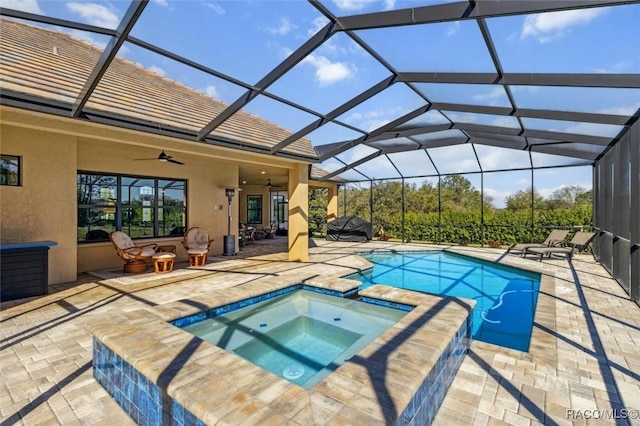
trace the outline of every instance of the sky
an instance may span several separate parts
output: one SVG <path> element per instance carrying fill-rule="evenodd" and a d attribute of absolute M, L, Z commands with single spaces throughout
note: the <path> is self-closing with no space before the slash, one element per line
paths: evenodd
<path fill-rule="evenodd" d="M 130 35 L 250 84 L 255 84 L 329 21 L 317 10 L 304 0 L 271 1 L 151 0 Z M 505 73 L 640 73 L 640 5 L 632 5 L 485 19 Z M 391 72 L 344 33 L 337 33 L 266 90 L 324 115 L 389 76 Z M 375 49 L 396 71 L 463 72 L 496 72 L 475 21 L 355 31 L 355 35 Z M 517 107 L 632 115 L 640 106 L 640 90 L 521 86 L 512 88 Z M 477 156 L 484 171 L 529 166 L 528 153 L 476 144 L 476 154 L 470 145 L 429 149 L 430 159 L 422 151 L 390 155 L 391 160 L 409 175 L 436 174 L 432 160 L 441 174 L 458 170 L 479 171 Z M 307 136 L 315 146 L 354 139 L 426 103 L 422 98 L 404 84 L 396 84 L 339 117 L 340 121 L 360 129 L 362 133 L 336 124 L 325 125 Z M 0 6 L 115 29 L 129 6 L 129 1 L 111 0 L 66 1 L 62 0 L 0 0 Z M 230 104 L 246 91 L 242 87 L 206 74 L 126 42 L 118 54 L 148 69 Z M 510 105 L 502 86 L 419 83 L 414 86 L 431 101 L 498 106 Z M 244 109 L 292 131 L 298 131 L 317 117 L 260 95 Z M 565 185 L 591 186 L 591 166 L 536 170 L 534 187 L 544 196 Z M 433 4 L 443 1 L 355 0 L 326 0 L 321 3 L 337 16 L 365 13 Z M 487 173 L 484 180 L 485 192 L 493 197 L 496 206 L 502 207 L 507 196 L 530 185 L 530 172 Z M 526 128 L 613 137 L 622 127 L 555 120 L 523 119 Z M 446 111 L 449 118 L 470 123 L 518 127 L 516 118 Z M 372 147 L 359 146 L 319 165 L 330 172 L 374 152 Z M 383 178 L 399 176 L 386 157 L 357 168 L 366 177 Z M 586 161 L 537 153 L 533 158 L 534 166 L 575 165 Z M 63 30 L 98 46 L 105 47 L 109 38 L 72 30 Z M 423 124 L 445 123 L 447 119 L 435 111 L 416 119 Z M 343 177 L 362 179 L 361 173 L 348 172 Z M 464 137 L 459 131 L 450 131 L 447 137 Z M 574 144 L 581 149 L 594 149 L 587 144 Z M 470 175 L 473 183 L 480 175 Z"/>

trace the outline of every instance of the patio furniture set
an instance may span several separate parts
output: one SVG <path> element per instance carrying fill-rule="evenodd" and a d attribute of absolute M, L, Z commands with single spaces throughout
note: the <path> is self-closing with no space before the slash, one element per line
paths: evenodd
<path fill-rule="evenodd" d="M 125 273 L 138 273 L 145 272 L 148 266 L 147 262 L 150 258 L 153 262 L 155 272 L 160 274 L 171 272 L 174 266 L 176 255 L 176 245 L 159 245 L 155 243 L 143 245 L 137 245 L 125 232 L 119 231 L 115 231 L 110 234 L 110 239 L 117 253 L 125 262 L 123 269 Z M 189 266 L 194 267 L 205 265 L 209 248 L 214 239 L 210 239 L 208 233 L 205 229 L 198 227 L 192 227 L 183 236 L 182 244 L 188 254 Z"/>

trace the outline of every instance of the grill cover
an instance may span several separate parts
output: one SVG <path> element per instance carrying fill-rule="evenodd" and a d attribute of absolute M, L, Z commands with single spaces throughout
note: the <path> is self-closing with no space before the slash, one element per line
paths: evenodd
<path fill-rule="evenodd" d="M 334 241 L 365 242 L 372 239 L 372 224 L 365 220 L 356 216 L 344 216 L 332 221 L 327 224 L 327 240 Z"/>

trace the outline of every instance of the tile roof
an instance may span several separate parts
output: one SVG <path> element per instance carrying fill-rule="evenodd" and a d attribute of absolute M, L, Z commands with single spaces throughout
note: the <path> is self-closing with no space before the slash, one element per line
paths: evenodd
<path fill-rule="evenodd" d="M 0 44 L 0 88 L 63 102 L 72 106 L 99 59 L 102 52 L 99 48 L 69 34 L 54 31 L 8 19 L 1 19 Z M 196 132 L 200 130 L 228 106 L 228 105 L 203 93 L 164 77 L 137 64 L 118 56 L 113 61 L 87 102 L 86 109 L 116 114 Z M 261 148 L 271 148 L 292 134 L 286 129 L 244 111 L 239 111 L 212 132 L 210 136 L 232 141 L 239 144 Z M 287 153 L 315 159 L 318 155 L 308 139 L 302 138 L 282 150 Z"/>

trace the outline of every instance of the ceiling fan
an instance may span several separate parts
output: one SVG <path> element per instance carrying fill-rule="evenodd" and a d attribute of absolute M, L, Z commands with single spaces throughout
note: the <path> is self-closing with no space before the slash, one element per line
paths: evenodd
<path fill-rule="evenodd" d="M 133 160 L 155 160 L 163 162 L 170 162 L 176 164 L 183 165 L 184 163 L 174 159 L 173 158 L 172 156 L 166 154 L 164 150 L 162 150 L 158 157 L 152 158 L 138 158 Z"/>
<path fill-rule="evenodd" d="M 283 186 L 281 185 L 274 185 L 272 184 L 270 179 L 268 179 L 266 186 L 270 188 L 278 188 Z"/>

